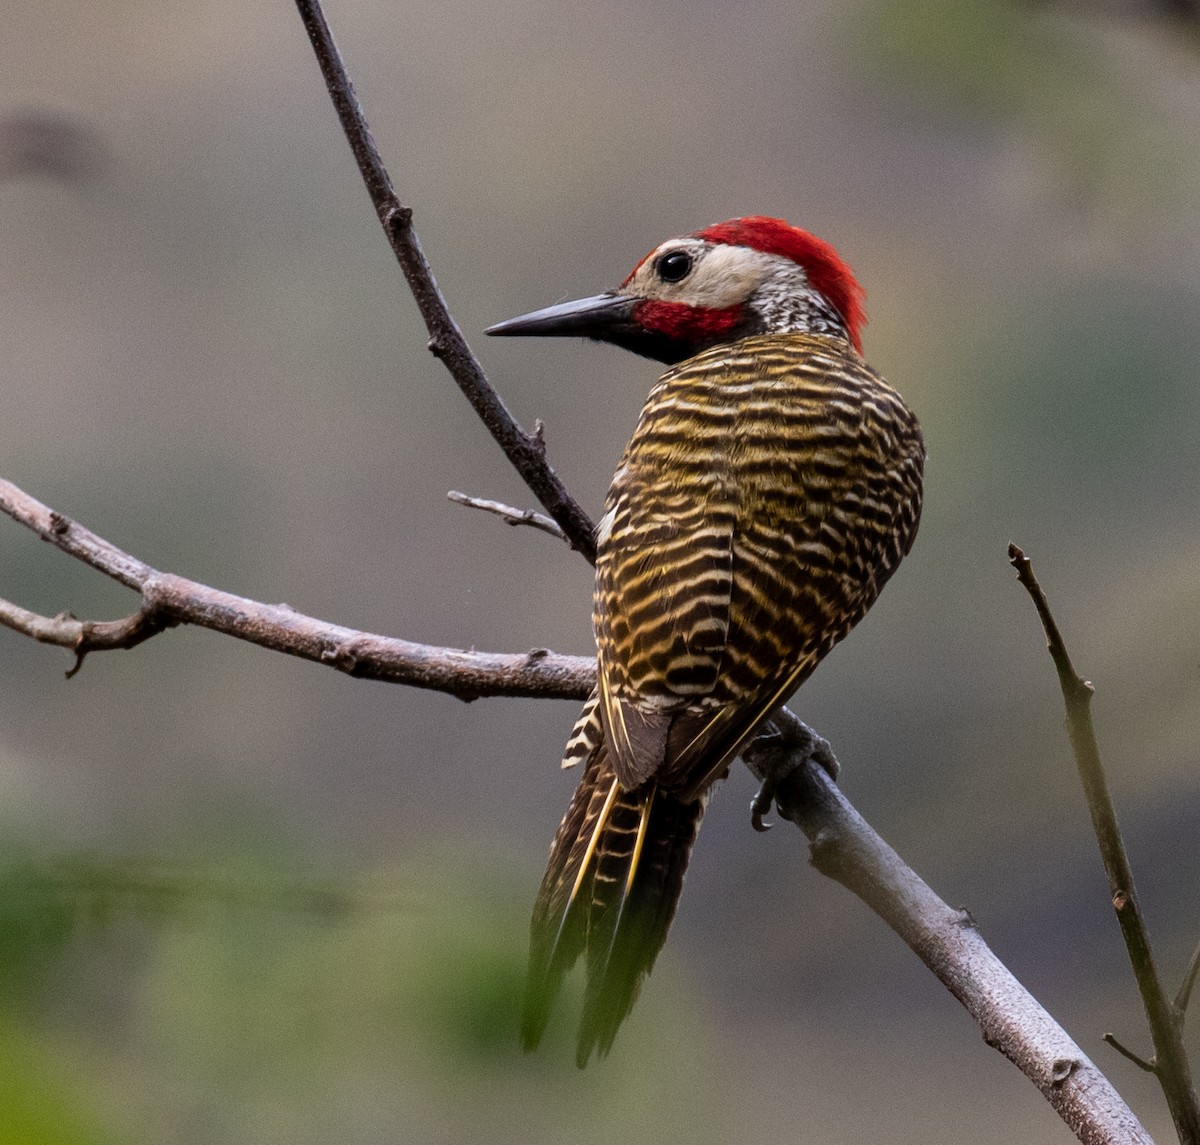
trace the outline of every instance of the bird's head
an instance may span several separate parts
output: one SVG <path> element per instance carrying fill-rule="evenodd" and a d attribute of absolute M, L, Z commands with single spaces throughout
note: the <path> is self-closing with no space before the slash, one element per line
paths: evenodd
<path fill-rule="evenodd" d="M 671 365 L 710 347 L 760 333 L 789 332 L 821 334 L 848 340 L 860 353 L 864 292 L 849 268 L 830 244 L 779 219 L 750 215 L 716 224 L 687 236 L 667 240 L 646 255 L 617 289 L 589 298 L 558 304 L 494 325 L 485 332 L 492 335 L 578 336 L 606 341 Z"/>

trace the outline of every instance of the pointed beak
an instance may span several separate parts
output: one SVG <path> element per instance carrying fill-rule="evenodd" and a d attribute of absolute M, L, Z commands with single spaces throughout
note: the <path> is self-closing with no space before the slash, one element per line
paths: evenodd
<path fill-rule="evenodd" d="M 574 336 L 604 339 L 630 322 L 636 299 L 610 292 L 600 295 L 550 306 L 494 325 L 486 329 L 485 334 L 496 336 Z"/>

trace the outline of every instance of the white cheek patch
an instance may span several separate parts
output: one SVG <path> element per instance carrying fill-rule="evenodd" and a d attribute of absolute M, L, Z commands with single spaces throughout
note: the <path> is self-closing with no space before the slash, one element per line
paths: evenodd
<path fill-rule="evenodd" d="M 769 271 L 770 257 L 749 248 L 723 245 L 713 247 L 697 264 L 689 278 L 678 286 L 686 286 L 689 299 L 694 305 L 720 309 L 743 303 L 762 282 Z"/>
<path fill-rule="evenodd" d="M 713 245 L 701 240 L 675 240 L 664 244 L 647 259 L 624 289 L 625 294 L 669 302 L 684 302 L 693 306 L 716 309 L 723 309 L 743 303 L 773 271 L 777 258 L 748 248 L 721 244 Z M 678 283 L 666 283 L 659 276 L 655 265 L 663 253 L 678 250 L 691 254 L 695 262 L 693 270 Z"/>

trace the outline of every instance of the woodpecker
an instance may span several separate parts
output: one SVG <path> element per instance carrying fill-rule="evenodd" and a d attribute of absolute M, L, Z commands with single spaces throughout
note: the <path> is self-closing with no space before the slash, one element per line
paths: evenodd
<path fill-rule="evenodd" d="M 702 816 L 715 783 L 727 775 L 731 762 L 826 655 L 865 614 L 914 541 L 920 514 L 925 449 L 918 421 L 902 399 L 861 357 L 864 290 L 830 244 L 779 219 L 755 216 L 729 220 L 657 245 L 615 291 L 535 311 L 487 329 L 493 335 L 574 335 L 609 342 L 669 365 L 651 391 L 611 484 L 598 527 L 593 618 L 599 677 L 568 741 L 562 766 L 583 765 L 580 781 L 554 840 L 531 922 L 530 964 L 522 1033 L 527 1050 L 537 1046 L 566 971 L 586 954 L 587 981 L 578 1038 L 577 1063 L 608 1052 L 667 936 Z"/>

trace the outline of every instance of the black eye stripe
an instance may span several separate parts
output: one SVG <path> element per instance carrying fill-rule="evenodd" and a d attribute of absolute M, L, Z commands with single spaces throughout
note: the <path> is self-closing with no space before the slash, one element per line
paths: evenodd
<path fill-rule="evenodd" d="M 656 263 L 655 268 L 661 280 L 668 283 L 677 283 L 689 274 L 693 266 L 693 260 L 690 254 L 681 250 L 674 250 L 661 255 Z"/>

